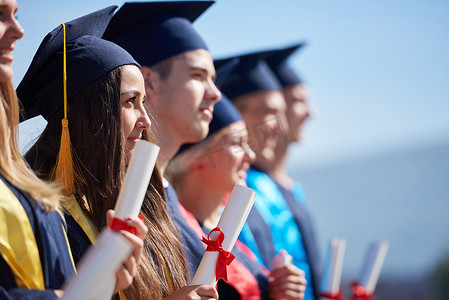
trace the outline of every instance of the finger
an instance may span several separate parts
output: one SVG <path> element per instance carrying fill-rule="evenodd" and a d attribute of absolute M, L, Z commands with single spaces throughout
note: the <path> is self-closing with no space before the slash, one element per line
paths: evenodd
<path fill-rule="evenodd" d="M 142 239 L 131 233 L 123 230 L 119 231 L 130 243 L 133 248 L 132 255 L 136 258 L 136 262 L 140 260 L 140 257 L 143 251 L 143 247 L 144 243 Z"/>
<path fill-rule="evenodd" d="M 127 225 L 136 229 L 136 234 L 139 238 L 144 239 L 148 231 L 148 229 L 144 223 L 143 221 L 136 217 L 128 218 L 125 221 Z"/>
<path fill-rule="evenodd" d="M 211 298 L 214 299 L 218 299 L 218 294 L 217 290 L 213 287 L 208 285 L 201 285 L 196 288 L 196 293 L 202 297 L 206 297 L 205 299 Z"/>
<path fill-rule="evenodd" d="M 137 264 L 136 260 L 134 256 L 129 256 L 123 263 L 123 267 L 127 270 L 129 274 L 133 277 L 137 274 Z"/>
<path fill-rule="evenodd" d="M 112 220 L 115 216 L 115 211 L 111 209 L 109 209 L 108 211 L 107 209 L 106 216 L 106 221 L 107 227 L 111 227 L 110 226 Z"/>

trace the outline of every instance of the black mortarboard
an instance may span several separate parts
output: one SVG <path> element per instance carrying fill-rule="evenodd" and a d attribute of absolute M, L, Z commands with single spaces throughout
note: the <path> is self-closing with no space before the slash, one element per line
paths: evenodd
<path fill-rule="evenodd" d="M 139 65 L 125 50 L 113 43 L 102 39 L 101 38 L 117 6 L 111 6 L 65 23 L 66 28 L 67 60 L 67 96 L 69 100 L 89 84 L 106 73 L 122 65 L 131 64 Z M 62 25 L 56 28 L 45 37 L 38 49 L 29 68 L 17 89 L 18 96 L 22 103 L 25 111 L 25 120 L 41 114 L 47 120 L 53 116 L 64 104 L 63 85 L 63 30 Z"/>
<path fill-rule="evenodd" d="M 294 85 L 302 83 L 301 79 L 298 75 L 289 65 L 287 61 L 289 56 L 298 49 L 303 48 L 306 44 L 303 42 L 284 49 L 276 50 L 272 51 L 266 59 L 266 61 L 272 70 L 283 87 L 288 86 Z"/>
<path fill-rule="evenodd" d="M 188 51 L 199 49 L 208 49 L 205 42 L 193 28 L 192 23 L 209 7 L 215 2 L 213 1 L 167 1 L 163 2 L 135 2 L 125 3 L 117 12 L 112 19 L 104 35 L 104 38 L 113 41 L 127 50 L 140 64 L 151 67 L 160 62 L 175 55 Z"/>
<path fill-rule="evenodd" d="M 216 68 L 220 68 L 224 64 L 235 58 L 240 59 L 238 64 L 232 73 L 220 86 L 221 91 L 228 96 L 231 100 L 236 97 L 245 94 L 258 91 L 272 91 L 281 90 L 282 88 L 280 84 L 265 60 L 269 52 L 263 51 L 265 52 L 257 52 L 223 59 L 215 60 L 215 64 Z"/>

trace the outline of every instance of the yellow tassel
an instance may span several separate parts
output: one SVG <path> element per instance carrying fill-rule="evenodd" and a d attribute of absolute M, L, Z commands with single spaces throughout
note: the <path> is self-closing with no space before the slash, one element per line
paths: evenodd
<path fill-rule="evenodd" d="M 69 194 L 73 193 L 74 189 L 74 171 L 72 154 L 72 150 L 69 131 L 68 124 L 69 124 L 67 116 L 67 88 L 66 55 L 66 29 L 64 23 L 62 23 L 63 31 L 63 72 L 64 104 L 64 119 L 62 119 L 62 129 L 60 145 L 60 150 L 58 154 L 56 165 L 56 178 L 63 186 L 63 191 L 65 194 Z"/>
<path fill-rule="evenodd" d="M 69 194 L 73 193 L 74 189 L 74 174 L 73 165 L 72 150 L 68 125 L 68 121 L 65 117 L 62 121 L 62 131 L 61 136 L 60 149 L 57 160 L 56 167 L 56 177 L 59 182 L 63 185 L 63 191 L 65 194 Z"/>

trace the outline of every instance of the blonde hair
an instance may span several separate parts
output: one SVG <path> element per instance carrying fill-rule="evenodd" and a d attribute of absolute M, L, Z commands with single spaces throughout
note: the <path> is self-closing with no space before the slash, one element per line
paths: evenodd
<path fill-rule="evenodd" d="M 59 196 L 59 188 L 54 184 L 49 184 L 39 179 L 28 167 L 20 153 L 17 141 L 17 126 L 19 122 L 19 104 L 15 90 L 11 81 L 0 82 L 0 96 L 1 100 L 0 111 L 0 175 L 2 176 L 13 185 L 19 189 L 27 193 L 34 199 L 43 203 L 47 211 L 53 210 L 58 206 Z"/>

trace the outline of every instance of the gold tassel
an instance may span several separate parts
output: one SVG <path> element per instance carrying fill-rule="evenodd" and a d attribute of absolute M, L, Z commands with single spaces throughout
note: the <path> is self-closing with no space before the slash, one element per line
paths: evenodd
<path fill-rule="evenodd" d="M 74 170 L 72 153 L 72 149 L 68 125 L 69 124 L 67 116 L 67 84 L 66 61 L 66 31 L 65 24 L 62 22 L 63 30 L 63 76 L 64 98 L 64 117 L 62 120 L 62 129 L 60 145 L 60 151 L 59 151 L 56 163 L 56 178 L 63 186 L 63 192 L 68 195 L 72 194 L 74 190 Z"/>

